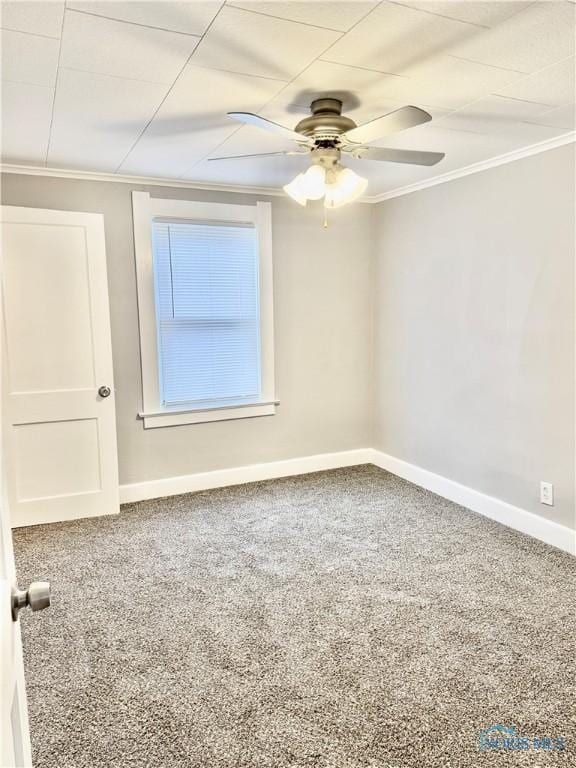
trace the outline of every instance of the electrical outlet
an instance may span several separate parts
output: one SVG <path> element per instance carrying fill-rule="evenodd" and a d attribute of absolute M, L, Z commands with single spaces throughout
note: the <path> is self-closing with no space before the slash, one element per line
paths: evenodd
<path fill-rule="evenodd" d="M 548 482 L 540 481 L 540 502 L 545 505 L 554 506 L 554 491 L 553 484 Z"/>

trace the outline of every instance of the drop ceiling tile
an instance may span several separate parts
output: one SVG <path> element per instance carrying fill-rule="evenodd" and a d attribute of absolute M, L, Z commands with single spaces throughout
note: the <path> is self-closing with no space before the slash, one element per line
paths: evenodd
<path fill-rule="evenodd" d="M 83 0 L 79 2 L 72 2 L 67 2 L 67 8 L 74 9 L 121 21 L 125 21 L 166 30 L 201 36 L 217 13 L 222 4 L 222 0 L 164 0 L 157 2 L 135 0 L 121 1 L 112 0 L 98 1 Z"/>
<path fill-rule="evenodd" d="M 408 74 L 411 68 L 422 66 L 433 56 L 440 52 L 447 53 L 459 43 L 487 31 L 482 28 L 403 6 L 384 2 L 355 27 L 338 41 L 322 56 L 324 60 L 366 68 L 387 73 Z"/>
<path fill-rule="evenodd" d="M 572 4 L 555 0 L 548 2 L 536 2 L 493 29 L 485 30 L 479 35 L 464 41 L 451 52 L 460 57 L 486 64 L 528 73 L 532 73 L 540 69 L 574 54 L 575 42 L 574 30 L 576 14 L 576 7 Z"/>
<path fill-rule="evenodd" d="M 340 31 L 347 31 L 372 9 L 378 4 L 378 0 L 367 2 L 360 0 L 341 0 L 337 3 L 324 0 L 316 0 L 312 2 L 300 0 L 276 1 L 269 2 L 257 0 L 233 1 L 228 0 L 227 5 L 257 12 L 275 17 Z"/>
<path fill-rule="evenodd" d="M 2 79 L 8 81 L 53 87 L 56 80 L 58 62 L 59 44 L 58 40 L 46 37 L 42 37 L 31 34 L 1 30 L 1 51 Z"/>
<path fill-rule="evenodd" d="M 558 128 L 568 131 L 576 129 L 576 104 L 573 103 L 549 110 L 527 121 L 533 123 L 540 125 Z"/>
<path fill-rule="evenodd" d="M 379 72 L 328 62 L 318 59 L 281 91 L 277 99 L 295 112 L 291 119 L 293 123 L 308 114 L 310 103 L 321 96 L 329 96 L 339 98 L 343 103 L 343 112 L 355 119 L 358 115 L 377 114 L 380 104 L 392 101 L 390 93 L 395 94 L 410 82 L 402 76 L 384 74 Z"/>
<path fill-rule="evenodd" d="M 41 164 L 45 163 L 49 137 L 54 89 L 48 87 L 8 82 L 3 82 L 2 87 L 2 158 L 4 162 Z"/>
<path fill-rule="evenodd" d="M 62 40 L 60 65 L 71 69 L 159 83 L 172 84 L 198 43 L 198 37 L 155 29 L 133 24 L 105 19 L 101 17 L 72 11 L 66 11 Z"/>
<path fill-rule="evenodd" d="M 281 82 L 198 67 L 189 64 L 171 90 L 154 119 L 123 164 L 122 172 L 178 177 L 207 155 L 229 136 L 240 129 L 240 124 L 227 117 L 227 111 L 251 111 L 256 112 L 282 88 Z"/>
<path fill-rule="evenodd" d="M 530 5 L 531 1 L 514 0 L 510 1 L 503 0 L 486 2 L 471 0 L 397 0 L 398 4 L 408 6 L 442 16 L 483 26 L 492 27 L 517 13 Z"/>
<path fill-rule="evenodd" d="M 64 0 L 3 0 L 1 8 L 1 26 L 7 29 L 60 39 L 64 7 Z"/>
<path fill-rule="evenodd" d="M 165 85 L 125 79 L 98 74 L 60 69 L 57 86 L 48 164 L 72 168 L 106 171 L 115 171 L 157 109 L 167 90 Z"/>
<path fill-rule="evenodd" d="M 522 122 L 541 114 L 546 107 L 537 103 L 515 100 L 498 96 L 488 96 L 460 110 L 453 112 L 446 117 L 442 118 L 439 124 L 443 127 L 489 134 L 496 134 L 513 126 L 518 122 Z"/>
<path fill-rule="evenodd" d="M 460 161 L 465 158 L 494 150 L 496 154 L 500 148 L 505 145 L 505 140 L 497 136 L 487 135 L 461 130 L 454 130 L 446 125 L 443 120 L 422 125 L 418 130 L 405 131 L 377 142 L 378 146 L 390 147 L 439 152 L 445 152 L 446 158 L 434 168 L 443 170 L 447 167 L 451 166 L 456 158 Z M 466 160 L 465 165 L 470 163 Z"/>
<path fill-rule="evenodd" d="M 193 56 L 193 64 L 238 73 L 289 81 L 316 58 L 333 42 L 339 37 L 340 33 L 253 13 L 227 6 L 220 13 L 197 48 Z"/>
<path fill-rule="evenodd" d="M 180 178 L 190 168 L 209 154 L 212 149 L 223 141 L 235 130 L 235 126 L 213 126 L 207 129 L 200 120 L 188 133 L 177 133 L 167 137 L 165 129 L 152 125 L 148 128 L 120 167 L 119 172 L 123 173 L 150 176 Z"/>
<path fill-rule="evenodd" d="M 565 128 L 553 126 L 537 124 L 530 122 L 517 122 L 516 124 L 504 125 L 497 135 L 504 140 L 510 145 L 510 150 L 520 148 L 528 147 L 541 142 L 550 140 L 568 132 Z"/>
<path fill-rule="evenodd" d="M 516 80 L 510 85 L 502 89 L 497 90 L 497 94 L 518 99 L 539 102 L 552 107 L 559 106 L 569 103 L 576 98 L 576 84 L 575 79 L 576 61 L 573 56 L 565 60 L 534 73 Z"/>
<path fill-rule="evenodd" d="M 390 92 L 395 98 L 414 101 L 450 109 L 458 109 L 518 79 L 518 74 L 507 70 L 458 59 L 448 55 L 439 54 L 431 57 L 427 62 L 410 67 L 410 78 L 403 78 L 391 84 Z"/>
<path fill-rule="evenodd" d="M 399 105 L 414 104 L 432 111 L 452 110 L 462 107 L 504 85 L 518 79 L 518 75 L 509 71 L 455 59 L 444 55 L 433 56 L 427 66 L 415 69 L 412 77 L 385 74 L 376 71 L 327 62 L 320 59 L 316 61 L 282 91 L 278 99 L 294 105 L 306 106 L 319 95 L 330 95 L 340 98 L 344 103 L 344 110 L 354 119 L 370 114 L 381 115 L 380 104 L 395 102 Z"/>

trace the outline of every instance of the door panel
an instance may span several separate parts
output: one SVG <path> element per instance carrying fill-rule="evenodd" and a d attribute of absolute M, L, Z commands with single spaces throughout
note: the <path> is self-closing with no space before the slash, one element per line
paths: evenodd
<path fill-rule="evenodd" d="M 65 496 L 71 494 L 98 492 L 102 490 L 99 453 L 98 421 L 94 418 L 15 425 L 14 431 L 15 453 L 15 465 L 17 470 L 16 491 L 19 501 L 28 501 Z"/>
<path fill-rule="evenodd" d="M 43 226 L 36 224 L 6 225 L 3 246 L 6 254 L 4 270 L 6 327 L 8 339 L 17 339 L 25 342 L 9 345 L 9 390 L 12 394 L 69 389 L 86 389 L 95 386 L 94 357 L 87 246 L 83 228 L 71 226 Z"/>
<path fill-rule="evenodd" d="M 7 452 L 9 506 L 13 526 L 26 525 L 119 512 L 115 415 L 103 222 L 101 215 L 9 207 L 2 207 L 4 267 L 3 284 L 5 311 L 5 408 L 9 429 Z M 104 384 L 113 390 L 106 399 L 99 396 L 98 388 Z"/>

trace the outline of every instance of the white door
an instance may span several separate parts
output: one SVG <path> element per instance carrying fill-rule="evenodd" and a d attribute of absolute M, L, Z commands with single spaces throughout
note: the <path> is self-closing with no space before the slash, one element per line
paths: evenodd
<path fill-rule="evenodd" d="M 102 215 L 2 206 L 3 294 L 5 321 L 5 348 L 4 415 L 7 431 L 6 455 L 8 503 L 12 526 L 37 524 L 119 512 L 115 411 L 103 219 Z"/>
<path fill-rule="evenodd" d="M 11 604 L 11 592 L 15 584 L 15 574 L 11 535 L 6 500 L 4 476 L 4 441 L 0 445 L 0 767 L 31 766 L 31 756 L 21 643 L 19 622 L 13 620 Z M 0 390 L 2 387 L 2 380 L 0 376 Z M 1 333 L 0 346 L 3 346 Z M 0 396 L 0 413 L 2 404 Z M 0 293 L 0 306 L 2 297 Z"/>
<path fill-rule="evenodd" d="M 4 768 L 31 766 L 31 757 L 20 629 L 19 621 L 12 620 L 11 594 L 15 584 L 15 577 L 11 535 L 5 498 L 0 498 L 0 766 Z"/>

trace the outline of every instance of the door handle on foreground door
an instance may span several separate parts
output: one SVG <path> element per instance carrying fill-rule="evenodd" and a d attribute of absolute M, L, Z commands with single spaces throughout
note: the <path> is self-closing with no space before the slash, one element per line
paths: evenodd
<path fill-rule="evenodd" d="M 17 621 L 20 610 L 28 605 L 33 612 L 45 609 L 51 605 L 50 582 L 32 582 L 29 586 L 27 590 L 20 590 L 16 587 L 12 588 L 11 597 L 11 601 L 12 617 L 13 621 Z"/>
<path fill-rule="evenodd" d="M 107 386 L 102 386 L 98 389 L 98 393 L 100 397 L 105 398 L 109 397 L 111 393 L 111 388 Z"/>

